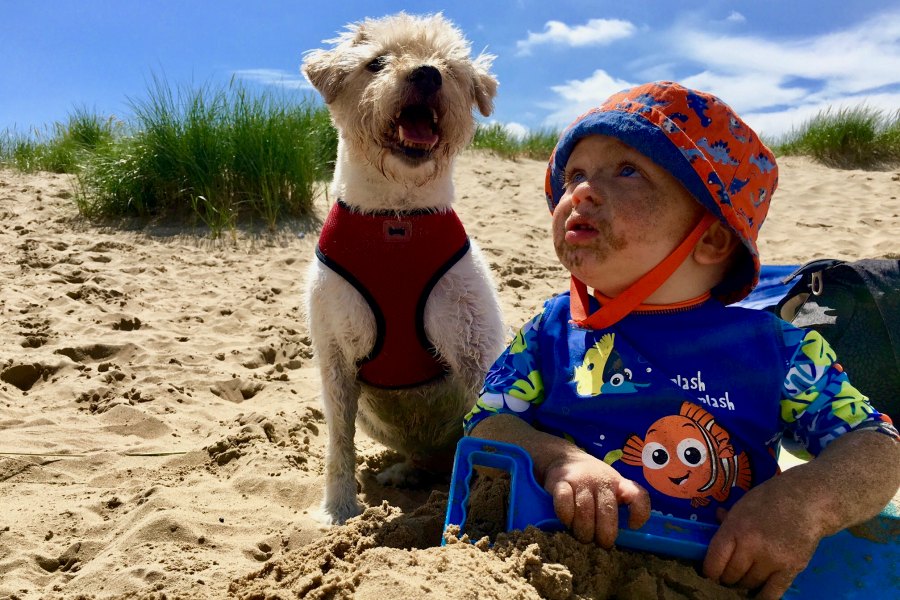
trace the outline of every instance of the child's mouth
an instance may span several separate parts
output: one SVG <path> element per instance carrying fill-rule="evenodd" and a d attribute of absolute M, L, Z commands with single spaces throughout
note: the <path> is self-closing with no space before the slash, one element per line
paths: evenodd
<path fill-rule="evenodd" d="M 585 220 L 580 218 L 574 218 L 569 220 L 566 225 L 565 239 L 567 243 L 574 244 L 585 243 L 595 238 L 598 234 L 598 230 Z"/>

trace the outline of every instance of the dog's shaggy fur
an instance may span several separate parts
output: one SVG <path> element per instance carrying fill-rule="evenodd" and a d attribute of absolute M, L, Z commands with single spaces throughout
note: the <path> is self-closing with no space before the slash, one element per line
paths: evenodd
<path fill-rule="evenodd" d="M 421 17 L 404 14 L 352 24 L 325 49 L 308 52 L 301 70 L 326 101 L 340 137 L 332 194 L 359 212 L 424 210 L 449 211 L 454 197 L 452 166 L 456 156 L 471 139 L 476 126 L 472 112 L 476 107 L 485 117 L 492 112 L 497 83 L 489 69 L 494 57 L 484 54 L 472 59 L 470 45 L 459 30 L 440 14 Z M 323 507 L 326 520 L 337 524 L 359 513 L 354 442 L 355 423 L 376 440 L 406 456 L 406 461 L 378 474 L 380 483 L 412 484 L 419 469 L 449 470 L 456 442 L 462 434 L 462 418 L 472 406 L 487 369 L 502 350 L 504 333 L 494 286 L 480 251 L 473 242 L 470 251 L 441 278 L 428 297 L 424 315 L 425 333 L 448 370 L 448 374 L 436 382 L 400 390 L 386 390 L 363 384 L 357 379 L 357 364 L 372 351 L 376 336 L 376 321 L 366 301 L 346 280 L 315 259 L 310 266 L 307 289 L 307 311 L 313 345 L 321 370 L 323 402 L 328 426 L 327 475 Z M 395 273 L 399 266 L 384 265 L 384 273 Z"/>

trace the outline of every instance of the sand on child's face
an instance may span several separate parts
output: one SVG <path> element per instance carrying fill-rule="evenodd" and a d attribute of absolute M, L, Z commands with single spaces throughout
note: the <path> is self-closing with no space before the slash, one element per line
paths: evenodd
<path fill-rule="evenodd" d="M 690 232 L 704 212 L 701 206 L 674 177 L 650 159 L 617 139 L 601 135 L 591 135 L 580 140 L 576 145 L 565 168 L 567 182 L 565 192 L 554 210 L 552 227 L 554 248 L 562 266 L 590 287 L 610 296 L 617 295 L 670 254 Z"/>

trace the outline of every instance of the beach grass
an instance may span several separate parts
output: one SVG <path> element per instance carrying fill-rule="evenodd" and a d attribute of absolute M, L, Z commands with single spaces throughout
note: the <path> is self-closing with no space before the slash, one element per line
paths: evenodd
<path fill-rule="evenodd" d="M 76 108 L 69 116 L 65 123 L 56 123 L 49 127 L 32 131 L 30 135 L 23 134 L 13 131 L 7 131 L 0 135 L 0 164 L 10 165 L 21 171 L 30 173 L 40 171 L 46 171 L 58 173 L 75 173 L 89 156 L 111 142 L 120 123 L 112 118 L 104 118 L 84 108 Z"/>
<path fill-rule="evenodd" d="M 503 158 L 514 160 L 521 158 L 527 158 L 544 161 L 548 160 L 559 136 L 559 132 L 549 129 L 541 129 L 530 131 L 523 137 L 516 136 L 501 124 L 497 123 L 481 124 L 477 127 L 471 146 L 475 149 L 488 151 Z"/>
<path fill-rule="evenodd" d="M 310 214 L 316 183 L 329 178 L 337 139 L 326 110 L 310 102 L 281 93 L 252 93 L 235 82 L 219 87 L 206 86 L 174 88 L 160 78 L 154 78 L 144 99 L 130 101 L 134 115 L 127 134 L 86 158 L 78 174 L 79 192 L 76 197 L 81 212 L 90 217 L 142 216 L 195 217 L 208 226 L 214 236 L 244 220 L 261 221 L 274 230 L 280 219 Z"/>
<path fill-rule="evenodd" d="M 840 168 L 880 168 L 900 164 L 900 110 L 888 112 L 863 105 L 853 107 L 824 110 L 792 131 L 771 143 L 777 155 L 808 155 L 829 166 Z"/>

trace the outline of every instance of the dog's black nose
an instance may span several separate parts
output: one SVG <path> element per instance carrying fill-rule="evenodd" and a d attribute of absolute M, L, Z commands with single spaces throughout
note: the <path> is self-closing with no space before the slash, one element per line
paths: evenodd
<path fill-rule="evenodd" d="M 421 66 L 412 71 L 407 80 L 418 89 L 420 93 L 426 95 L 431 94 L 440 89 L 442 82 L 442 76 L 437 68 L 430 66 Z"/>

